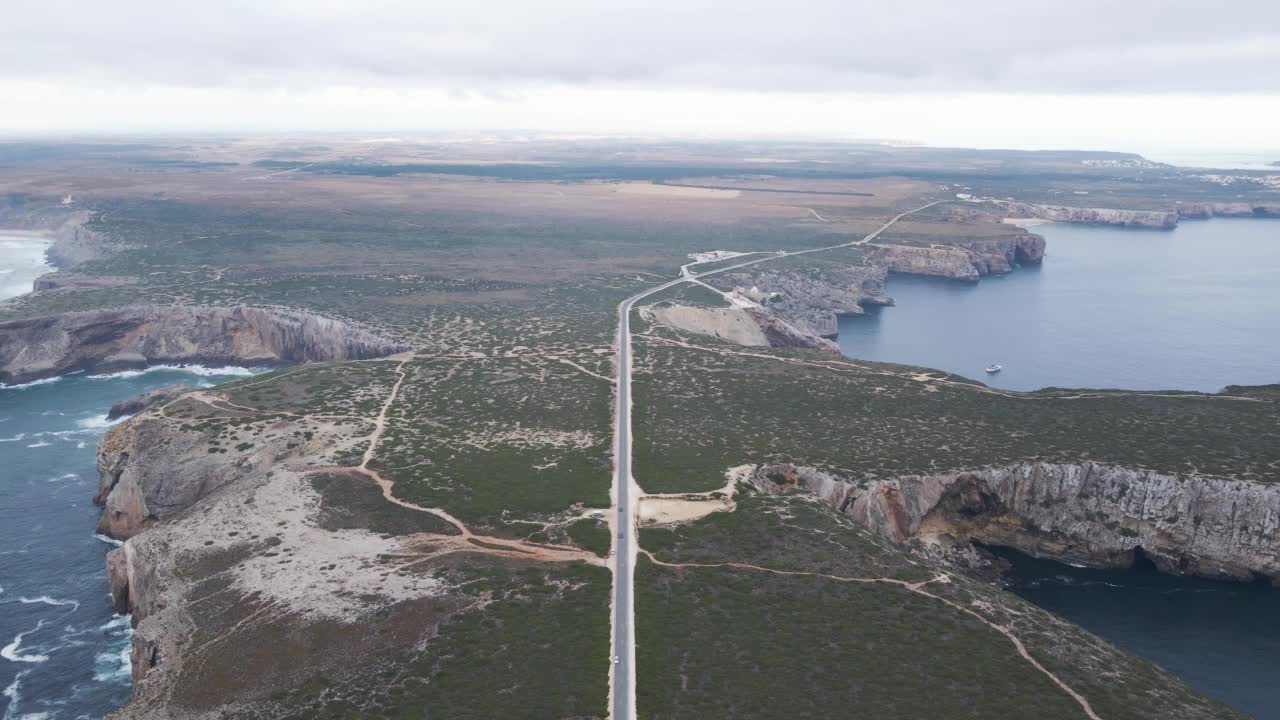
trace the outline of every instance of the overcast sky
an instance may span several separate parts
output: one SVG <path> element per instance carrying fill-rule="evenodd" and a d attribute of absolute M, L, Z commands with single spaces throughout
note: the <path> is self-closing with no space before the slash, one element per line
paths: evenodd
<path fill-rule="evenodd" d="M 205 130 L 454 130 L 511 128 L 728 135 L 763 133 L 913 139 L 939 144 L 1030 146 L 1177 146 L 1245 149 L 1280 144 L 1280 1 L 1273 0 L 1198 2 L 1171 0 L 874 0 L 461 0 L 268 0 L 189 3 L 181 0 L 43 0 L 9 4 L 0 20 L 0 132 Z"/>

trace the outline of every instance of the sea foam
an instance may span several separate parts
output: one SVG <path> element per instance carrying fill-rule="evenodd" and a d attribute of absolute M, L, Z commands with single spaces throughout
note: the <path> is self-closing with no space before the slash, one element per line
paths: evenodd
<path fill-rule="evenodd" d="M 19 649 L 25 636 L 40 629 L 44 625 L 44 621 L 40 620 L 35 628 L 17 634 L 11 643 L 0 649 L 0 657 L 12 662 L 35 663 L 43 663 L 49 659 L 48 655 L 38 654 L 20 654 Z"/>

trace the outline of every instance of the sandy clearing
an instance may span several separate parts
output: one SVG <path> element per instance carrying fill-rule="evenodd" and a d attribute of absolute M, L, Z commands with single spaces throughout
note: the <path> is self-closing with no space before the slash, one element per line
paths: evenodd
<path fill-rule="evenodd" d="M 718 511 L 732 511 L 737 508 L 733 498 L 737 483 L 745 479 L 757 466 L 752 464 L 732 467 L 726 471 L 726 485 L 716 490 L 700 493 L 638 494 L 638 518 L 642 525 L 655 525 L 678 524 L 696 520 Z"/>
<path fill-rule="evenodd" d="M 741 307 L 723 308 L 704 308 L 682 305 L 658 306 L 642 308 L 642 318 L 646 315 L 660 323 L 683 331 L 715 336 L 743 346 L 756 347 L 767 347 L 770 343 L 756 320 Z"/>
<path fill-rule="evenodd" d="M 642 525 L 657 525 L 678 524 L 694 521 L 718 511 L 732 511 L 735 506 L 731 498 L 709 499 L 682 499 L 659 497 L 642 497 L 639 502 L 639 520 Z"/>

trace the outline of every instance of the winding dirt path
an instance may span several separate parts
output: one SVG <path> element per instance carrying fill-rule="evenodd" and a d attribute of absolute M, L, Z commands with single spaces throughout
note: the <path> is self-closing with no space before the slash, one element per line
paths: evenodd
<path fill-rule="evenodd" d="M 837 582 L 893 585 L 945 604 L 953 609 L 971 616 L 1003 635 L 1013 644 L 1019 656 L 1046 676 L 1077 703 L 1090 720 L 1101 720 L 1087 699 L 1032 657 L 1022 642 L 1007 626 L 999 625 L 978 613 L 951 600 L 927 591 L 924 586 L 936 582 L 949 582 L 948 576 L 940 575 L 929 580 L 913 583 L 898 579 L 885 577 L 846 577 L 814 572 L 781 570 L 744 563 L 733 562 L 719 563 L 672 563 L 659 560 L 648 550 L 639 550 L 658 566 L 676 568 L 727 568 L 743 569 L 780 575 L 819 577 Z"/>
<path fill-rule="evenodd" d="M 557 562 L 581 560 L 596 565 L 604 565 L 604 561 L 593 553 L 574 548 L 542 544 L 474 534 L 467 525 L 443 509 L 422 506 L 396 497 L 393 492 L 394 482 L 368 466 L 373 459 L 387 426 L 387 415 L 396 401 L 407 374 L 404 368 L 414 358 L 408 357 L 398 361 L 395 371 L 398 376 L 379 412 L 373 420 L 374 428 L 367 441 L 368 445 L 357 468 L 343 468 L 349 472 L 362 474 L 376 483 L 387 501 L 409 510 L 431 514 L 449 523 L 458 531 L 458 535 L 434 535 L 453 548 L 447 551 L 438 552 L 416 560 L 413 564 L 453 552 L 475 552 Z"/>

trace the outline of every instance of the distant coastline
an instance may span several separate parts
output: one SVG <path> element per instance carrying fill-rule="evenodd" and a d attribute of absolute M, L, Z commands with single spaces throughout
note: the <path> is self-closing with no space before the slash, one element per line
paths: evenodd
<path fill-rule="evenodd" d="M 0 301 L 32 292 L 34 281 L 39 277 L 54 270 L 48 262 L 47 253 L 53 241 L 47 234 L 31 231 L 2 230 L 0 234 L 0 254 L 4 259 L 0 263 Z"/>

